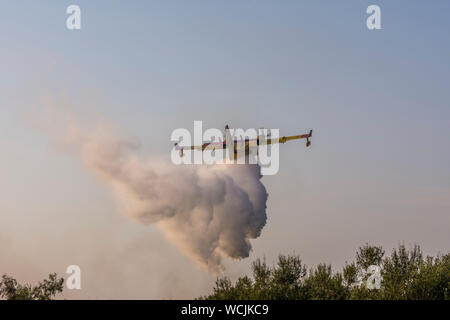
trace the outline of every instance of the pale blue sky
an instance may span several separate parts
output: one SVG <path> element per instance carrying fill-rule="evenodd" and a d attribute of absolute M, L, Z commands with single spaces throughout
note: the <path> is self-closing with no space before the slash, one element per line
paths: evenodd
<path fill-rule="evenodd" d="M 281 134 L 293 134 L 314 128 L 313 146 L 307 150 L 301 142 L 282 145 L 280 174 L 262 179 L 269 193 L 268 223 L 259 239 L 253 241 L 254 251 L 250 259 L 229 265 L 231 276 L 244 272 L 252 258 L 264 255 L 273 260 L 279 252 L 300 254 L 306 263 L 330 262 L 338 265 L 352 258 L 357 247 L 367 242 L 383 245 L 389 250 L 400 242 L 421 244 L 427 253 L 447 252 L 450 241 L 450 86 L 449 1 L 168 1 L 3 1 L 0 5 L 0 220 L 0 234 L 16 245 L 16 251 L 30 258 L 39 272 L 48 272 L 49 266 L 37 256 L 51 257 L 55 251 L 54 242 L 67 232 L 71 238 L 61 247 L 77 247 L 73 228 L 86 235 L 79 245 L 87 250 L 98 239 L 96 235 L 110 233 L 109 222 L 126 241 L 134 241 L 134 236 L 153 234 L 174 259 L 182 259 L 151 227 L 143 228 L 120 218 L 109 194 L 72 158 L 53 149 L 45 137 L 30 126 L 28 112 L 41 95 L 49 92 L 57 98 L 64 96 L 75 111 L 84 112 L 92 106 L 109 121 L 140 140 L 145 154 L 169 156 L 171 131 L 178 127 L 192 128 L 193 120 L 203 120 L 205 126 L 222 128 L 227 122 L 236 127 L 257 127 L 280 128 Z M 70 31 L 65 28 L 66 6 L 77 3 L 82 9 L 82 31 Z M 366 9 L 369 4 L 380 4 L 383 30 L 370 31 L 365 27 Z M 202 285 L 184 295 L 203 294 L 209 283 L 198 280 Z M 176 293 L 152 293 L 142 290 L 137 296 L 176 296 Z M 115 296 L 132 296 L 132 289 L 125 285 Z M 194 279 L 207 278 L 193 267 L 189 271 Z M 55 258 L 54 266 L 61 269 L 69 259 Z M 97 288 L 84 294 L 103 296 L 104 292 Z M 172 264 L 171 260 L 160 254 L 161 265 Z M 126 284 L 128 272 L 121 270 Z M 78 259 L 88 259 L 81 252 Z"/>

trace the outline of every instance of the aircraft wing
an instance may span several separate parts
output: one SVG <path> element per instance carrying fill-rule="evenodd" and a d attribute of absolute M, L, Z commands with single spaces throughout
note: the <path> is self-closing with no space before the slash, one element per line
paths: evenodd
<path fill-rule="evenodd" d="M 310 146 L 311 142 L 309 139 L 312 137 L 312 130 L 309 130 L 311 131 L 307 134 L 298 135 L 292 136 L 284 136 L 279 138 L 271 139 L 267 139 L 265 143 L 266 144 L 285 143 L 288 141 L 293 140 L 301 139 L 305 139 L 307 140 L 306 145 L 308 147 Z"/>
<path fill-rule="evenodd" d="M 179 151 L 180 151 L 180 156 L 183 157 L 184 150 L 199 150 L 203 151 L 206 150 L 210 150 L 223 149 L 224 143 L 226 142 L 207 142 L 202 145 L 196 146 L 179 146 L 179 144 L 177 143 L 175 143 L 175 149 Z"/>
<path fill-rule="evenodd" d="M 305 139 L 307 140 L 306 145 L 308 147 L 310 146 L 311 142 L 309 139 L 312 137 L 312 130 L 309 130 L 311 131 L 307 134 L 298 135 L 294 136 L 284 136 L 278 139 L 278 143 L 284 143 L 291 140 L 301 139 Z"/>

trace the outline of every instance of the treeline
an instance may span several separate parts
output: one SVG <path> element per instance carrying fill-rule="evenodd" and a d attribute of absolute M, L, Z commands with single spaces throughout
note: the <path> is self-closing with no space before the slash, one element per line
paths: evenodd
<path fill-rule="evenodd" d="M 212 294 L 199 299 L 218 299 L 245 300 L 262 299 L 266 300 L 299 299 L 320 299 L 329 300 L 352 299 L 362 300 L 373 299 L 387 299 L 391 300 L 416 299 L 432 300 L 437 299 L 450 299 L 450 254 L 424 257 L 420 248 L 417 244 L 409 250 L 402 244 L 389 255 L 385 257 L 385 252 L 381 246 L 371 246 L 367 244 L 357 250 L 355 262 L 345 264 L 341 272 L 335 272 L 330 264 L 321 264 L 314 268 L 308 268 L 297 255 L 280 255 L 276 264 L 272 267 L 268 266 L 266 261 L 258 258 L 252 265 L 251 276 L 240 277 L 234 284 L 226 277 L 218 278 Z"/>
<path fill-rule="evenodd" d="M 21 284 L 17 282 L 17 280 L 7 275 L 2 275 L 0 282 L 0 300 L 52 300 L 57 294 L 63 291 L 64 278 L 58 278 L 56 273 L 53 273 L 48 276 L 48 279 L 44 279 L 35 286 L 28 284 Z"/>

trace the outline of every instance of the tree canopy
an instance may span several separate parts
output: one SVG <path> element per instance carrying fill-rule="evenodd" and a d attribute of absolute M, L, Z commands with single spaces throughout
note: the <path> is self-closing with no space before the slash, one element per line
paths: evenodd
<path fill-rule="evenodd" d="M 199 299 L 242 299 L 246 300 L 261 299 L 322 299 L 326 300 L 355 299 L 361 300 L 372 299 L 393 299 L 397 300 L 410 299 L 450 299 L 450 254 L 424 258 L 420 247 L 416 245 L 408 250 L 403 244 L 393 251 L 389 256 L 385 256 L 385 252 L 382 247 L 365 244 L 357 250 L 355 262 L 346 263 L 341 272 L 334 271 L 330 264 L 320 264 L 314 268 L 308 269 L 298 255 L 280 255 L 276 264 L 271 267 L 267 265 L 266 261 L 259 258 L 252 264 L 251 275 L 238 278 L 233 284 L 228 277 L 217 278 L 212 294 Z M 367 271 L 370 266 L 379 266 L 381 281 L 379 288 L 369 288 L 368 281 L 371 274 Z"/>
<path fill-rule="evenodd" d="M 58 278 L 56 273 L 53 273 L 48 276 L 48 278 L 40 282 L 34 287 L 29 284 L 25 284 L 23 285 L 18 283 L 17 280 L 7 275 L 3 275 L 0 281 L 0 298 L 8 300 L 51 300 L 54 296 L 63 291 L 64 278 Z"/>

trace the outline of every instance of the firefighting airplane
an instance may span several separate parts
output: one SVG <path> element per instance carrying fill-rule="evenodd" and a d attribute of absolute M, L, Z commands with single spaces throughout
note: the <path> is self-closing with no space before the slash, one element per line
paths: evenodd
<path fill-rule="evenodd" d="M 312 130 L 309 131 L 309 133 L 292 136 L 285 136 L 278 138 L 271 139 L 270 133 L 266 136 L 259 136 L 255 139 L 251 139 L 239 140 L 233 139 L 230 133 L 230 129 L 228 125 L 226 125 L 225 130 L 226 134 L 223 141 L 215 142 L 207 142 L 201 145 L 197 146 L 181 146 L 177 143 L 175 143 L 175 150 L 179 151 L 180 157 L 183 157 L 184 153 L 184 150 L 201 150 L 202 152 L 206 150 L 211 150 L 224 149 L 232 150 L 232 152 L 229 152 L 229 156 L 230 160 L 237 160 L 240 149 L 242 151 L 243 147 L 245 151 L 245 156 L 248 156 L 251 150 L 252 146 L 257 146 L 267 144 L 286 143 L 287 141 L 301 139 L 306 139 L 306 147 L 309 147 L 311 144 L 310 138 L 312 137 Z"/>

